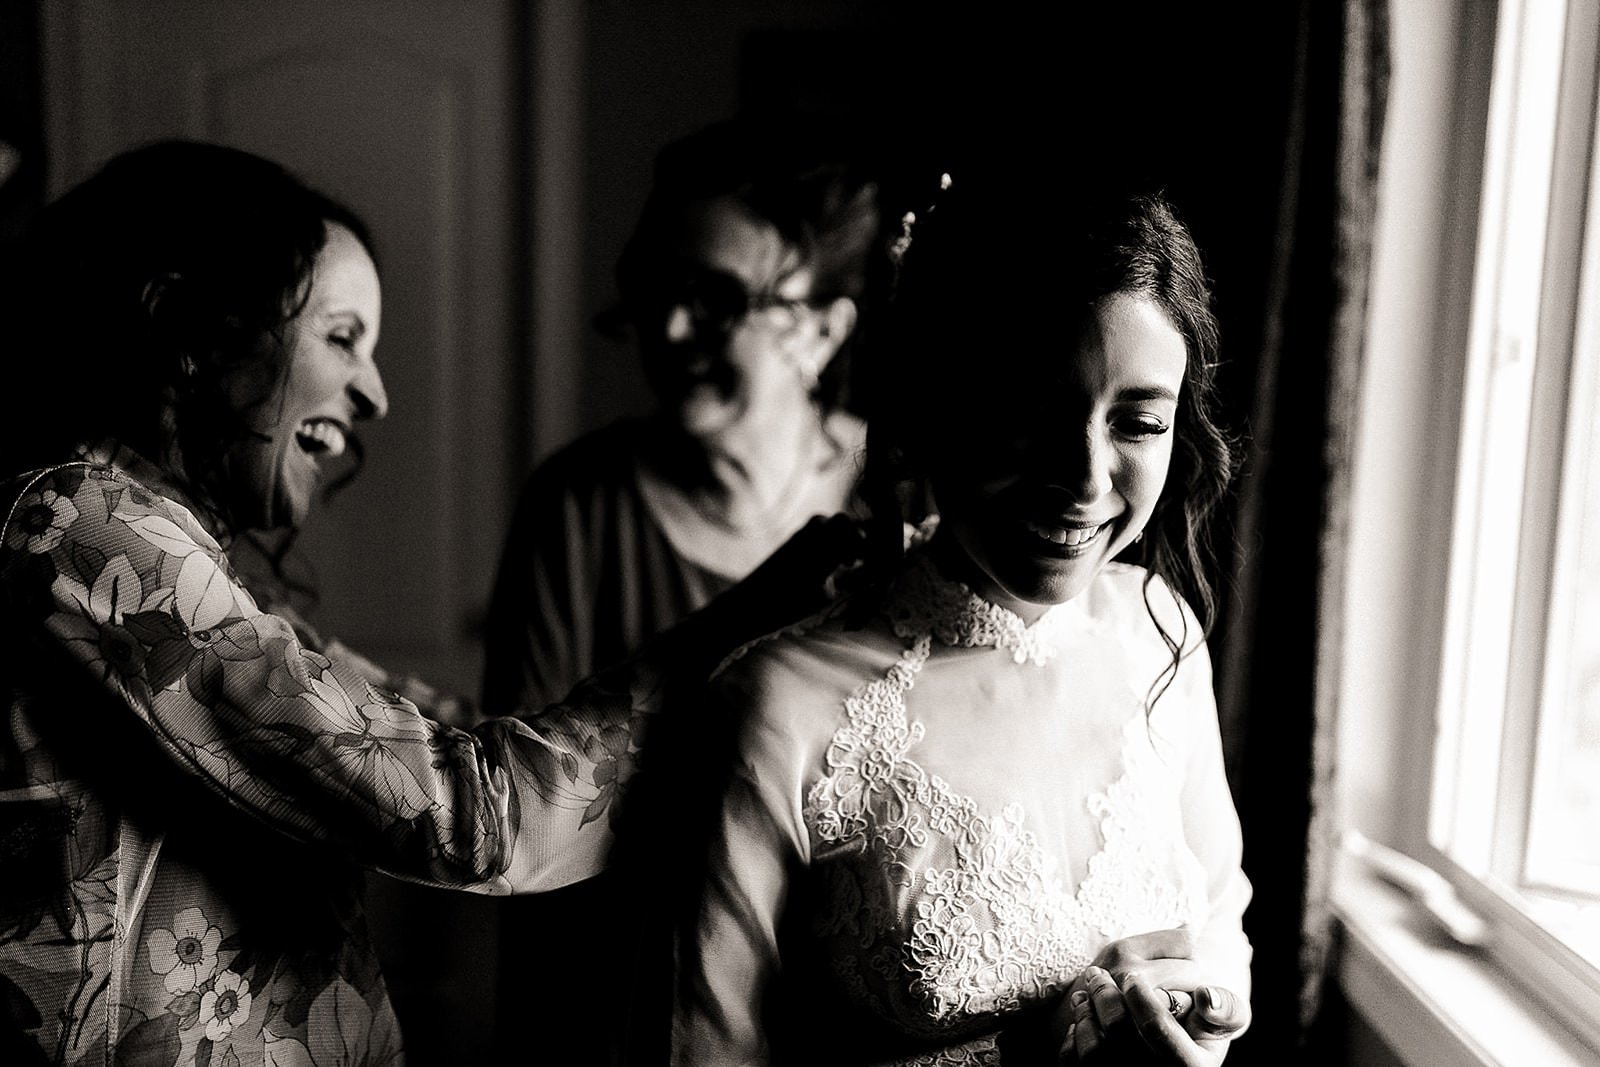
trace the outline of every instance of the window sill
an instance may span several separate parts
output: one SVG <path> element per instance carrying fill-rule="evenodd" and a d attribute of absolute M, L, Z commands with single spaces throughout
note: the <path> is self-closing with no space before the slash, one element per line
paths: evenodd
<path fill-rule="evenodd" d="M 1333 906 L 1343 934 L 1337 966 L 1340 986 L 1348 1001 L 1408 1067 L 1596 1067 L 1600 1054 L 1584 1045 L 1483 955 L 1450 942 L 1406 894 L 1379 878 L 1357 858 L 1344 854 L 1334 883 Z"/>

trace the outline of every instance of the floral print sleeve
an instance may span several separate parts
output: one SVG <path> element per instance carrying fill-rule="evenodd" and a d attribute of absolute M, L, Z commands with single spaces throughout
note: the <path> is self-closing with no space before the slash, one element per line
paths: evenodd
<path fill-rule="evenodd" d="M 378 1067 L 399 1062 L 400 1033 L 361 910 L 360 865 L 410 879 L 492 893 L 539 891 L 591 876 L 607 863 L 621 794 L 633 772 L 644 723 L 660 704 L 662 671 L 674 652 L 625 666 L 536 717 L 487 721 L 469 733 L 433 722 L 381 671 L 261 606 L 161 472 L 123 448 L 10 482 L 0 490 L 0 675 L 8 728 L 0 733 L 0 1056 L 21 1049 L 27 1062 Z"/>
<path fill-rule="evenodd" d="M 614 794 L 618 769 L 625 771 L 635 698 L 649 689 L 648 678 L 590 687 L 594 707 L 571 707 L 541 729 L 513 720 L 493 721 L 470 734 L 428 721 L 408 700 L 370 685 L 356 667 L 303 646 L 286 620 L 262 612 L 233 576 L 218 545 L 186 510 L 113 468 L 73 463 L 35 476 L 13 505 L 0 550 L 6 599 L 21 632 L 47 635 L 41 653 L 64 652 L 145 724 L 173 763 L 238 806 L 295 839 L 334 842 L 349 859 L 408 877 L 502 892 L 546 888 L 593 873 L 604 860 L 610 832 L 602 815 Z"/>

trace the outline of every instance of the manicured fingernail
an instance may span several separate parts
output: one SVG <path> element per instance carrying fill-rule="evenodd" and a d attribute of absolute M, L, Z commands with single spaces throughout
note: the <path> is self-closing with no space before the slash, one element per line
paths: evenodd
<path fill-rule="evenodd" d="M 1199 987 L 1195 992 L 1194 997 L 1195 1001 L 1202 1009 L 1213 1010 L 1218 1006 L 1218 996 L 1211 987 Z"/>
<path fill-rule="evenodd" d="M 1084 990 L 1080 989 L 1073 992 L 1070 999 L 1071 1005 L 1075 1008 L 1081 1007 L 1089 1000 L 1089 994 Z"/>

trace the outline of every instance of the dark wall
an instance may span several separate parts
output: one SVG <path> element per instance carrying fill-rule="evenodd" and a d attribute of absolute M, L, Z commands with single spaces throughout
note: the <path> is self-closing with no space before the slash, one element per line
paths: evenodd
<path fill-rule="evenodd" d="M 45 171 L 35 5 L 23 0 L 10 0 L 0 5 L 0 262 L 10 265 L 10 251 L 17 246 L 27 222 L 42 201 Z"/>

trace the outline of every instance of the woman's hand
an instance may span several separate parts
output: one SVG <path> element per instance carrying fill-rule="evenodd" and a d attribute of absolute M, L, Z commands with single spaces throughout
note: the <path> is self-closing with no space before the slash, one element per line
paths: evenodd
<path fill-rule="evenodd" d="M 1201 986 L 1191 994 L 1154 985 L 1146 974 L 1135 971 L 1125 974 L 1120 983 L 1101 967 L 1091 966 L 1084 971 L 1081 987 L 1073 989 L 1067 1001 L 1073 1019 L 1059 1051 L 1059 1063 L 1088 1066 L 1094 1064 L 1214 1067 L 1222 1062 L 1232 1039 L 1245 1029 L 1250 1020 L 1249 1003 L 1228 990 L 1215 986 Z"/>
<path fill-rule="evenodd" d="M 1148 932 L 1115 941 L 1104 947 L 1069 991 L 1056 1013 L 1054 1026 L 1062 1063 L 1121 1062 L 1163 1064 L 1214 1064 L 1220 1062 L 1229 1042 L 1247 1027 L 1251 1017 L 1247 1000 L 1214 983 L 1194 955 L 1194 938 L 1186 927 Z M 1151 993 L 1136 1004 L 1126 992 L 1129 985 Z"/>
<path fill-rule="evenodd" d="M 1191 992 L 1206 982 L 1203 965 L 1194 960 L 1195 945 L 1192 933 L 1184 927 L 1147 932 L 1108 943 L 1091 961 L 1091 965 L 1106 970 L 1118 984 L 1128 974 L 1136 971 L 1146 976 L 1154 986 Z"/>

